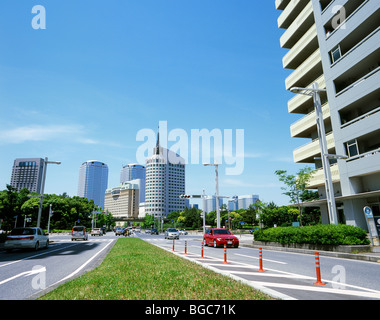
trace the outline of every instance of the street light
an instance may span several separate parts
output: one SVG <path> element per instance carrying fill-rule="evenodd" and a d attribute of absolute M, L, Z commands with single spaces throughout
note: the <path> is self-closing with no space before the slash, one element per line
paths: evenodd
<path fill-rule="evenodd" d="M 313 83 L 312 88 L 304 88 L 294 87 L 290 89 L 291 92 L 305 95 L 312 96 L 314 104 L 316 115 L 316 119 L 319 142 L 321 150 L 321 157 L 325 180 L 325 184 L 327 203 L 329 216 L 330 220 L 330 224 L 338 224 L 337 212 L 336 210 L 335 199 L 332 180 L 330 164 L 329 159 L 333 157 L 328 152 L 325 129 L 324 125 L 321 102 L 320 96 L 320 92 L 326 92 L 326 89 L 319 89 L 318 83 Z M 336 156 L 336 158 L 342 158 L 345 156 Z"/>
<path fill-rule="evenodd" d="M 217 228 L 220 228 L 220 216 L 219 199 L 219 194 L 218 177 L 218 168 L 219 164 L 204 164 L 204 166 L 215 166 L 216 182 L 216 200 L 217 218 Z"/>
<path fill-rule="evenodd" d="M 55 164 L 59 165 L 62 163 L 59 161 L 48 161 L 48 159 L 49 158 L 45 157 L 43 167 L 43 176 L 40 193 L 40 202 L 39 206 L 37 223 L 37 227 L 40 227 L 41 218 L 43 201 L 44 193 L 44 189 L 46 176 L 47 164 Z"/>

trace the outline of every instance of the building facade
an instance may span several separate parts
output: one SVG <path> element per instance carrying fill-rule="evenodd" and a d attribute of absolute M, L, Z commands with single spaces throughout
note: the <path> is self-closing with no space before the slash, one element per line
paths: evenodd
<path fill-rule="evenodd" d="M 10 185 L 15 188 L 19 191 L 24 188 L 27 188 L 31 192 L 38 193 L 40 194 L 41 190 L 43 169 L 44 163 L 44 159 L 40 158 L 19 158 L 14 160 L 14 164 L 12 170 L 11 181 Z"/>
<path fill-rule="evenodd" d="M 292 87 L 311 87 L 314 82 L 327 91 L 321 94 L 323 118 L 326 130 L 326 137 L 329 154 L 335 154 L 347 157 L 330 161 L 333 185 L 339 223 L 354 225 L 367 229 L 363 207 L 371 206 L 375 216 L 380 216 L 379 208 L 380 200 L 380 45 L 380 1 L 373 0 L 276 0 L 276 8 L 283 11 L 278 19 L 278 27 L 285 29 L 280 41 L 283 48 L 289 49 L 283 60 L 283 67 L 294 70 L 285 81 L 287 91 Z M 294 151 L 294 162 L 312 164 L 318 170 L 309 183 L 309 188 L 318 189 L 321 200 L 303 204 L 307 206 L 320 206 L 323 223 L 329 223 L 323 173 L 321 161 L 313 159 L 321 156 L 316 124 L 316 119 L 312 97 L 298 94 L 288 102 L 289 113 L 304 115 L 290 127 L 292 137 L 309 138 L 309 142 Z"/>
<path fill-rule="evenodd" d="M 124 222 L 130 219 L 134 219 L 138 218 L 139 214 L 139 185 L 133 181 L 122 183 L 121 182 L 120 186 L 114 188 L 110 188 L 105 191 L 104 210 L 109 211 L 112 215 L 115 220 L 117 225 L 124 225 Z"/>
<path fill-rule="evenodd" d="M 103 162 L 95 160 L 91 160 L 83 163 L 82 164 L 79 171 L 78 196 L 86 198 L 90 200 L 94 200 L 95 205 L 104 208 L 105 191 L 106 191 L 108 184 L 108 166 Z"/>
<path fill-rule="evenodd" d="M 241 209 L 249 209 L 250 205 L 254 205 L 258 200 L 259 202 L 259 196 L 257 195 L 243 195 L 241 196 L 233 196 L 231 200 L 228 200 L 228 209 L 229 211 L 233 211 Z"/>
<path fill-rule="evenodd" d="M 156 146 L 153 151 L 153 155 L 146 159 L 146 177 L 145 200 L 145 214 L 153 215 L 156 217 L 165 217 L 173 211 L 183 211 L 185 208 L 185 199 L 181 199 L 180 195 L 185 193 L 185 160 L 175 153 L 159 145 L 159 137 L 158 137 Z"/>
<path fill-rule="evenodd" d="M 210 211 L 215 211 L 217 210 L 216 203 L 216 195 L 212 195 L 214 196 L 207 196 L 203 198 L 203 211 L 207 213 L 212 212 Z M 219 208 L 221 208 L 223 204 L 223 198 L 220 197 L 219 200 Z"/>
<path fill-rule="evenodd" d="M 134 180 L 139 180 L 139 183 L 138 181 L 140 191 L 139 194 L 139 203 L 144 203 L 145 201 L 145 194 L 146 174 L 146 170 L 145 166 L 137 164 L 130 164 L 123 166 L 120 175 L 120 183 L 123 183 L 128 182 Z"/>

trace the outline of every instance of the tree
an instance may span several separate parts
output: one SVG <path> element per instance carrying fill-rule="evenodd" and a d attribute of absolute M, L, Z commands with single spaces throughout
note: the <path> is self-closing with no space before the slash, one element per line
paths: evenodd
<path fill-rule="evenodd" d="M 284 194 L 290 197 L 292 203 L 297 204 L 299 212 L 300 218 L 300 225 L 302 225 L 302 208 L 301 206 L 302 196 L 305 192 L 307 184 L 315 170 L 310 167 L 306 167 L 299 170 L 296 175 L 288 175 L 286 170 L 276 170 L 275 173 L 279 178 L 279 180 L 287 186 L 280 189 L 284 190 L 288 190 L 282 194 Z"/>

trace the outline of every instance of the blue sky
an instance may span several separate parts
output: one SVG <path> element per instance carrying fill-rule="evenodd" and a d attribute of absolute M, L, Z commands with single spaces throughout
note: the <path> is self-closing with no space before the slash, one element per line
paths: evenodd
<path fill-rule="evenodd" d="M 9 184 L 14 159 L 25 157 L 47 157 L 53 161 L 61 161 L 62 165 L 48 165 L 45 193 L 76 195 L 80 164 L 87 160 L 101 160 L 109 166 L 109 187 L 118 186 L 121 165 L 136 162 L 136 150 L 143 143 L 136 140 L 137 131 L 144 129 L 157 130 L 158 121 L 167 121 L 168 131 L 178 128 L 190 133 L 191 129 L 245 130 L 245 169 L 241 175 L 226 176 L 221 165 L 220 176 L 220 194 L 225 196 L 258 194 L 263 201 L 273 201 L 279 205 L 288 204 L 288 198 L 282 194 L 281 185 L 274 173 L 278 168 L 294 173 L 303 165 L 293 164 L 292 151 L 305 142 L 290 137 L 289 125 L 299 118 L 287 113 L 287 102 L 293 94 L 286 92 L 284 82 L 289 71 L 283 70 L 281 61 L 286 51 L 280 48 L 279 41 L 282 31 L 277 28 L 277 16 L 274 1 L 231 0 L 63 0 L 3 0 L 0 15 L 0 169 L 0 190 Z M 215 178 L 213 169 L 199 164 L 188 164 L 186 170 L 186 193 L 199 195 L 204 188 L 207 194 L 215 194 Z M 46 30 L 32 29 L 32 8 L 36 5 L 43 5 L 46 10 Z"/>

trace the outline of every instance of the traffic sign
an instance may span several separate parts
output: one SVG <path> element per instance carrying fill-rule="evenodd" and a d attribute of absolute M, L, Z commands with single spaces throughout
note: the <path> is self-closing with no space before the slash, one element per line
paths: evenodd
<path fill-rule="evenodd" d="M 369 206 L 365 206 L 363 209 L 364 212 L 367 218 L 372 218 L 373 216 L 372 210 Z"/>

